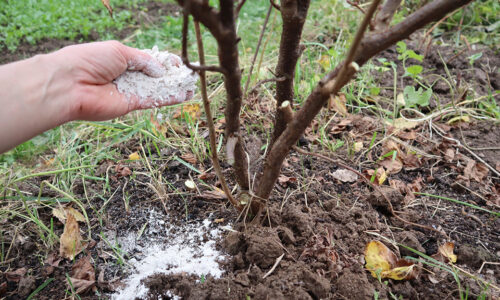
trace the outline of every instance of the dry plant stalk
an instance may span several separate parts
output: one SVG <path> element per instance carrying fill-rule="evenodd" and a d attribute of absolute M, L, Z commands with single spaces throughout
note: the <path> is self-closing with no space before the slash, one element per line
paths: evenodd
<path fill-rule="evenodd" d="M 435 0 L 426 4 L 397 24 L 390 26 L 394 15 L 402 2 L 398 0 L 385 0 L 379 9 L 380 0 L 374 0 L 364 14 L 364 19 L 357 32 L 346 59 L 334 69 L 324 76 L 301 107 L 294 112 L 293 80 L 296 65 L 302 51 L 300 43 L 303 28 L 310 4 L 310 0 L 281 0 L 279 4 L 272 0 L 269 4 L 282 14 L 283 24 L 278 61 L 276 68 L 276 96 L 277 104 L 275 113 L 274 130 L 269 150 L 261 171 L 256 177 L 256 183 L 250 191 L 247 157 L 243 138 L 240 128 L 240 113 L 243 96 L 241 84 L 241 72 L 238 55 L 238 42 L 240 38 L 236 35 L 236 18 L 246 1 L 220 0 L 218 11 L 205 0 L 177 0 L 184 13 L 183 40 L 183 59 L 186 64 L 201 75 L 206 71 L 214 71 L 223 73 L 227 97 L 225 112 L 226 125 L 225 134 L 227 158 L 232 167 L 241 195 L 252 197 L 248 211 L 253 216 L 260 216 L 279 176 L 284 159 L 300 137 L 331 96 L 337 94 L 355 75 L 361 66 L 378 53 L 410 35 L 417 30 L 430 23 L 441 19 L 449 13 L 467 4 L 473 0 Z M 191 66 L 187 57 L 187 40 L 189 16 L 209 30 L 217 42 L 219 66 L 205 66 L 202 60 L 201 66 Z M 222 185 L 232 204 L 241 211 L 243 205 L 241 200 L 233 198 L 227 186 Z M 206 105 L 206 81 L 202 79 L 202 96 Z M 217 163 L 215 149 L 212 149 L 214 167 Z M 375 30 L 365 34 L 368 25 Z M 219 165 L 217 174 L 222 177 Z M 210 125 L 211 116 L 207 115 Z"/>

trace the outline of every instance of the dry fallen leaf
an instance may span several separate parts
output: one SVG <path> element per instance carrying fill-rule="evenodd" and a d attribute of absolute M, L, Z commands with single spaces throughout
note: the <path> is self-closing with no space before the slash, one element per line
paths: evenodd
<path fill-rule="evenodd" d="M 188 189 L 193 190 L 196 188 L 196 183 L 195 185 L 194 181 L 190 180 L 186 180 L 185 183 L 185 185 Z"/>
<path fill-rule="evenodd" d="M 193 156 L 195 155 L 191 153 L 188 153 L 181 155 L 180 158 L 189 163 L 194 165 L 195 164 L 197 163 L 197 160 L 195 156 Z"/>
<path fill-rule="evenodd" d="M 330 109 L 332 109 L 339 114 L 344 117 L 348 115 L 348 112 L 346 106 L 346 98 L 344 94 L 339 94 L 336 96 L 330 96 L 328 107 Z"/>
<path fill-rule="evenodd" d="M 193 120 L 197 120 L 201 113 L 201 111 L 199 103 L 193 103 L 191 104 L 186 104 L 179 107 L 176 111 L 173 116 L 173 118 L 178 118 L 183 117 L 187 114 Z"/>
<path fill-rule="evenodd" d="M 19 282 L 24 275 L 26 274 L 27 270 L 25 267 L 23 267 L 14 271 L 6 272 L 4 274 L 7 281 L 14 282 Z"/>
<path fill-rule="evenodd" d="M 79 227 L 77 222 L 73 214 L 68 214 L 66 222 L 63 233 L 60 238 L 60 256 L 69 260 L 73 260 L 76 255 L 80 253 L 83 249 L 82 238 L 79 231 Z"/>
<path fill-rule="evenodd" d="M 402 118 L 398 118 L 393 121 L 386 121 L 387 125 L 395 127 L 397 129 L 401 130 L 408 129 L 412 129 L 418 126 L 422 121 L 417 121 L 409 120 Z"/>
<path fill-rule="evenodd" d="M 416 265 L 403 259 L 398 259 L 394 253 L 382 243 L 377 241 L 371 241 L 366 245 L 365 252 L 365 259 L 366 263 L 365 267 L 369 270 L 374 278 L 390 278 L 396 280 L 407 280 L 415 278 L 417 274 Z"/>
<path fill-rule="evenodd" d="M 84 292 L 93 287 L 96 283 L 95 278 L 95 273 L 94 268 L 90 261 L 90 256 L 85 256 L 73 265 L 72 270 L 72 274 L 70 278 L 72 284 L 74 289 L 76 289 L 76 293 L 79 294 Z"/>
<path fill-rule="evenodd" d="M 454 247 L 454 243 L 450 242 L 446 242 L 438 247 L 438 253 L 434 254 L 432 257 L 440 261 L 445 262 L 449 262 L 454 263 L 457 261 L 457 257 L 458 256 L 453 253 Z"/>
<path fill-rule="evenodd" d="M 483 178 L 487 176 L 489 171 L 487 166 L 484 164 L 473 160 L 469 160 L 464 170 L 464 173 L 465 177 L 469 179 L 473 179 L 478 182 L 482 182 Z"/>
<path fill-rule="evenodd" d="M 355 173 L 349 170 L 345 169 L 338 169 L 330 175 L 334 178 L 342 182 L 354 182 L 358 180 L 358 175 Z"/>
<path fill-rule="evenodd" d="M 387 174 L 396 174 L 400 172 L 403 166 L 403 165 L 399 159 L 393 159 L 390 157 L 389 157 L 378 163 L 386 169 Z"/>
<path fill-rule="evenodd" d="M 85 222 L 85 219 L 83 215 L 77 210 L 72 207 L 60 207 L 58 208 L 53 208 L 52 212 L 53 216 L 57 218 L 60 222 L 64 224 L 66 221 L 68 214 L 72 214 L 78 223 L 79 222 Z"/>
<path fill-rule="evenodd" d="M 140 155 L 136 152 L 133 153 L 129 155 L 129 160 L 138 160 L 140 159 Z"/>
<path fill-rule="evenodd" d="M 376 170 L 368 170 L 365 172 L 369 175 L 368 179 L 372 180 L 373 176 L 374 177 L 373 182 L 379 185 L 382 185 L 385 181 L 387 178 L 387 174 L 384 168 L 385 167 L 380 167 Z"/>

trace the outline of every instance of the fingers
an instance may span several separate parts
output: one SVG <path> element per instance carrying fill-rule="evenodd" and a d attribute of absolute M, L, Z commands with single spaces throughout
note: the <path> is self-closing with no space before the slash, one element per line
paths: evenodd
<path fill-rule="evenodd" d="M 140 71 L 151 77 L 160 77 L 164 75 L 166 71 L 164 67 L 161 64 L 148 54 L 141 51 L 137 49 L 133 48 L 120 44 L 120 51 L 127 61 L 128 70 Z"/>

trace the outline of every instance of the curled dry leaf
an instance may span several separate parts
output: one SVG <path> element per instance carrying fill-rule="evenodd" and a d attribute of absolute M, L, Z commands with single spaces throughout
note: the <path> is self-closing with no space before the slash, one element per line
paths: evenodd
<path fill-rule="evenodd" d="M 464 170 L 464 176 L 469 179 L 473 179 L 478 182 L 482 182 L 483 179 L 487 176 L 489 171 L 487 166 L 484 164 L 473 160 L 469 160 Z"/>
<path fill-rule="evenodd" d="M 56 208 L 53 208 L 52 212 L 53 216 L 57 218 L 61 223 L 65 224 L 68 214 L 72 214 L 78 223 L 79 222 L 85 222 L 85 219 L 83 215 L 77 210 L 72 207 L 60 207 Z"/>
<path fill-rule="evenodd" d="M 346 106 L 346 98 L 344 94 L 341 93 L 336 96 L 330 96 L 328 107 L 338 113 L 344 117 L 348 115 L 348 112 Z"/>
<path fill-rule="evenodd" d="M 224 192 L 220 189 L 216 187 L 213 187 L 214 190 L 210 190 L 204 191 L 201 195 L 201 197 L 205 199 L 216 200 L 222 200 L 227 198 L 227 197 Z"/>
<path fill-rule="evenodd" d="M 180 158 L 189 163 L 194 165 L 195 164 L 197 163 L 197 160 L 195 156 L 193 155 L 195 154 L 190 153 L 186 153 L 182 155 L 181 154 Z"/>
<path fill-rule="evenodd" d="M 360 142 L 355 142 L 353 146 L 353 149 L 355 153 L 356 153 L 362 150 L 364 146 L 362 141 L 358 141 Z"/>
<path fill-rule="evenodd" d="M 359 178 L 357 174 L 349 170 L 345 169 L 338 169 L 330 175 L 334 178 L 342 182 L 356 182 L 358 179 Z"/>
<path fill-rule="evenodd" d="M 398 159 L 392 159 L 390 156 L 379 163 L 382 166 L 386 169 L 387 174 L 396 174 L 400 172 L 403 166 L 402 162 Z"/>
<path fill-rule="evenodd" d="M 60 238 L 60 256 L 69 260 L 73 260 L 76 255 L 80 253 L 83 249 L 82 238 L 79 231 L 79 227 L 77 222 L 73 214 L 68 214 L 63 233 Z"/>
<path fill-rule="evenodd" d="M 438 253 L 434 254 L 432 257 L 442 262 L 449 262 L 454 263 L 457 261 L 457 257 L 458 256 L 453 253 L 454 247 L 454 243 L 450 242 L 446 242 L 438 247 Z"/>
<path fill-rule="evenodd" d="M 85 256 L 73 265 L 72 269 L 72 273 L 70 279 L 74 289 L 76 289 L 76 293 L 79 294 L 83 293 L 89 289 L 94 287 L 96 282 L 95 277 L 95 271 L 90 261 L 90 256 Z"/>
<path fill-rule="evenodd" d="M 381 185 L 384 183 L 387 178 L 387 174 L 384 168 L 382 167 L 380 167 L 376 170 L 367 170 L 366 172 L 368 175 L 368 179 L 376 184 Z M 372 180 L 373 178 L 373 182 Z"/>
<path fill-rule="evenodd" d="M 26 274 L 27 270 L 25 267 L 23 267 L 14 271 L 6 272 L 4 273 L 6 280 L 12 282 L 16 282 L 16 283 L 20 281 L 22 277 Z"/>
<path fill-rule="evenodd" d="M 366 263 L 365 267 L 369 270 L 374 278 L 390 278 L 396 280 L 407 280 L 416 278 L 418 272 L 415 264 L 403 259 L 398 259 L 394 253 L 382 243 L 377 241 L 371 241 L 366 245 L 365 252 L 365 259 Z"/>

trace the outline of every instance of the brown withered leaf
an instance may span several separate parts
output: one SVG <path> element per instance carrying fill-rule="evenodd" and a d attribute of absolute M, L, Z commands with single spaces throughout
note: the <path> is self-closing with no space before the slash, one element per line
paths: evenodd
<path fill-rule="evenodd" d="M 367 177 L 371 182 L 373 178 L 373 183 L 380 185 L 382 185 L 385 181 L 387 178 L 387 174 L 384 168 L 385 167 L 380 167 L 375 170 L 370 169 L 365 171 L 368 176 Z"/>
<path fill-rule="evenodd" d="M 346 94 L 340 93 L 336 96 L 331 95 L 329 100 L 328 107 L 328 108 L 333 110 L 338 113 L 342 116 L 344 116 L 344 117 L 348 115 L 348 112 L 346 106 L 346 99 L 345 95 Z"/>
<path fill-rule="evenodd" d="M 389 157 L 378 163 L 386 169 L 387 174 L 396 174 L 400 172 L 403 166 L 403 165 L 399 159 L 393 159 L 390 157 Z"/>
<path fill-rule="evenodd" d="M 409 131 L 399 131 L 396 135 L 400 138 L 406 140 L 415 140 L 417 136 L 415 131 L 411 130 Z"/>
<path fill-rule="evenodd" d="M 90 256 L 83 257 L 77 262 L 73 265 L 70 279 L 73 286 L 76 290 L 76 293 L 79 294 L 83 293 L 89 289 L 94 287 L 96 282 L 95 277 L 95 271 L 90 261 Z"/>
<path fill-rule="evenodd" d="M 190 153 L 186 153 L 182 155 L 181 154 L 180 158 L 189 163 L 194 165 L 195 164 L 197 163 L 197 160 L 195 156 L 193 155 L 195 154 Z"/>
<path fill-rule="evenodd" d="M 109 0 L 101 0 L 101 1 L 108 11 L 111 17 L 113 17 L 113 11 L 111 6 L 110 5 L 110 4 Z"/>
<path fill-rule="evenodd" d="M 457 257 L 458 256 L 453 253 L 454 247 L 454 243 L 450 242 L 446 242 L 438 247 L 438 251 L 436 254 L 432 255 L 432 257 L 440 261 L 445 263 L 449 262 L 454 263 L 457 261 Z"/>
<path fill-rule="evenodd" d="M 303 260 L 312 259 L 317 261 L 321 261 L 335 263 L 337 262 L 339 257 L 334 247 L 335 244 L 333 238 L 333 229 L 326 226 L 324 235 L 317 234 L 313 234 L 306 244 L 305 248 L 299 257 L 299 260 Z"/>
<path fill-rule="evenodd" d="M 75 218 L 72 214 L 68 214 L 63 233 L 60 238 L 60 256 L 69 260 L 73 260 L 76 255 L 80 253 L 83 249 L 82 238 L 79 231 L 79 226 Z"/>
<path fill-rule="evenodd" d="M 487 176 L 489 171 L 486 165 L 482 163 L 474 161 L 475 160 L 469 160 L 464 170 L 464 176 L 469 179 L 473 179 L 478 182 L 480 182 Z"/>
<path fill-rule="evenodd" d="M 340 122 L 336 124 L 335 124 L 331 127 L 330 132 L 332 134 L 338 134 L 345 130 L 347 126 L 351 124 L 353 122 L 352 118 L 345 118 L 341 120 L 340 121 Z"/>
<path fill-rule="evenodd" d="M 215 200 L 222 200 L 227 198 L 227 197 L 223 191 L 215 187 L 214 186 L 214 190 L 208 190 L 203 192 L 200 197 L 204 199 Z"/>
<path fill-rule="evenodd" d="M 7 272 L 4 273 L 5 276 L 7 281 L 14 282 L 18 283 L 25 274 L 26 274 L 27 270 L 27 268 L 23 267 L 13 271 Z"/>
<path fill-rule="evenodd" d="M 278 180 L 279 184 L 283 186 L 287 186 L 289 182 L 290 183 L 293 183 L 297 181 L 297 178 L 295 177 L 289 177 L 284 175 L 280 175 L 278 178 Z"/>
<path fill-rule="evenodd" d="M 126 177 L 131 175 L 132 173 L 132 171 L 126 166 L 124 166 L 120 164 L 119 164 L 115 166 L 115 170 L 117 178 L 118 177 Z"/>

